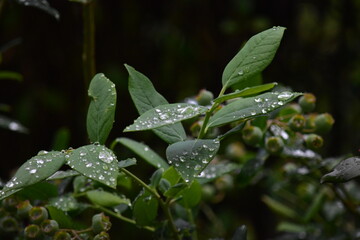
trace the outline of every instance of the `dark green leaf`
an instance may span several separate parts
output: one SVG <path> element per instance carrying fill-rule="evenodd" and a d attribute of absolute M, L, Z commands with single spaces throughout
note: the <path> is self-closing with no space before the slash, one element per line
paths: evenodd
<path fill-rule="evenodd" d="M 157 168 L 162 168 L 166 169 L 169 167 L 165 160 L 162 158 L 155 152 L 146 145 L 127 138 L 117 138 L 116 141 L 122 144 L 131 150 L 142 158 L 147 162 Z"/>
<path fill-rule="evenodd" d="M 39 200 L 46 201 L 51 198 L 59 196 L 58 195 L 58 187 L 53 184 L 46 182 L 40 182 L 33 185 L 26 187 L 22 189 L 17 194 L 18 197 L 23 199 L 34 200 Z"/>
<path fill-rule="evenodd" d="M 246 79 L 250 78 L 254 76 L 264 70 L 271 62 L 280 44 L 285 28 L 281 27 L 273 27 L 254 36 L 250 38 L 246 44 L 228 64 L 223 72 L 222 81 L 223 86 L 228 87 L 239 82 L 246 81 Z"/>
<path fill-rule="evenodd" d="M 209 164 L 200 174 L 197 178 L 198 181 L 202 184 L 209 182 L 223 175 L 234 171 L 235 170 L 240 169 L 240 167 L 238 164 L 232 163 L 221 163 L 217 164 Z"/>
<path fill-rule="evenodd" d="M 225 95 L 222 96 L 218 98 L 214 99 L 214 102 L 221 103 L 227 100 L 236 98 L 241 97 L 246 97 L 257 94 L 262 92 L 267 91 L 271 89 L 278 84 L 276 83 L 267 83 L 269 84 L 258 85 L 260 86 L 249 87 L 244 89 L 240 91 L 236 91 L 232 93 Z"/>
<path fill-rule="evenodd" d="M 122 204 L 130 205 L 130 200 L 111 193 L 105 191 L 99 190 L 94 190 L 86 192 L 86 195 L 92 203 L 98 205 L 106 207 L 112 207 Z"/>
<path fill-rule="evenodd" d="M 265 150 L 260 150 L 262 151 L 259 151 L 256 157 L 249 160 L 245 163 L 241 169 L 239 174 L 237 177 L 237 182 L 239 182 L 242 187 L 246 186 L 251 183 L 252 180 L 257 173 L 262 169 L 265 162 L 265 161 L 269 155 Z"/>
<path fill-rule="evenodd" d="M 168 101 L 160 94 L 156 91 L 152 83 L 147 77 L 130 66 L 125 64 L 126 69 L 128 70 L 129 76 L 129 83 L 128 88 L 133 101 L 140 115 L 153 108 L 162 105 L 168 104 Z M 154 133 L 156 134 L 165 141 L 170 144 L 175 142 L 182 141 L 186 139 L 186 133 L 180 122 L 174 124 L 161 127 L 162 128 L 153 129 Z"/>
<path fill-rule="evenodd" d="M 288 218 L 297 220 L 299 216 L 298 215 L 293 209 L 287 206 L 281 202 L 266 195 L 262 197 L 263 202 L 272 210 L 277 213 L 283 216 Z"/>
<path fill-rule="evenodd" d="M 137 161 L 135 158 L 130 158 L 128 159 L 119 161 L 119 165 L 118 163 L 119 168 L 125 168 L 131 166 L 136 165 Z"/>
<path fill-rule="evenodd" d="M 136 119 L 133 124 L 125 128 L 124 132 L 136 131 L 140 131 L 153 129 L 167 125 L 171 125 L 178 122 L 195 117 L 206 112 L 208 108 L 196 105 L 184 103 L 178 103 L 174 104 L 161 105 L 149 110 Z"/>
<path fill-rule="evenodd" d="M 166 153 L 167 158 L 169 163 L 173 165 L 175 169 L 179 172 L 185 181 L 188 182 L 192 181 L 208 164 L 215 156 L 220 146 L 219 140 L 215 139 L 208 139 L 206 140 L 200 139 L 196 140 L 191 140 L 182 142 L 178 142 L 171 145 L 167 148 Z"/>
<path fill-rule="evenodd" d="M 169 198 L 174 198 L 179 195 L 177 194 L 184 189 L 188 187 L 188 185 L 184 183 L 179 183 L 177 184 L 176 184 L 170 187 L 164 194 L 164 196 L 168 197 Z"/>
<path fill-rule="evenodd" d="M 327 192 L 325 188 L 323 188 L 317 193 L 308 209 L 305 214 L 304 217 L 303 221 L 306 223 L 307 223 L 321 210 L 326 198 L 326 192 Z"/>
<path fill-rule="evenodd" d="M 74 211 L 79 209 L 80 207 L 79 203 L 72 195 L 68 194 L 66 195 L 65 195 L 50 199 L 49 204 L 49 206 L 52 206 L 57 208 L 65 212 Z"/>
<path fill-rule="evenodd" d="M 37 8 L 51 15 L 58 20 L 60 19 L 60 16 L 58 11 L 50 6 L 47 0 L 14 0 L 18 3 L 25 6 L 29 6 Z"/>
<path fill-rule="evenodd" d="M 51 219 L 52 219 L 58 222 L 60 228 L 74 229 L 74 228 L 76 229 L 75 225 L 71 217 L 69 216 L 63 211 L 53 206 L 49 205 L 46 206 L 46 207 L 49 212 Z"/>
<path fill-rule="evenodd" d="M 199 182 L 195 180 L 196 181 L 193 181 L 191 185 L 188 186 L 177 194 L 176 197 L 181 197 L 181 199 L 179 202 L 180 204 L 186 208 L 192 208 L 196 206 L 200 201 L 202 192 L 200 183 Z"/>
<path fill-rule="evenodd" d="M 158 185 L 161 179 L 164 172 L 164 170 L 165 169 L 161 168 L 157 170 L 152 174 L 152 175 L 150 179 L 150 186 L 156 188 Z"/>
<path fill-rule="evenodd" d="M 137 224 L 137 225 L 142 226 L 151 225 L 154 221 L 157 215 L 158 207 L 158 203 L 157 199 L 153 197 L 150 193 L 146 191 L 142 191 L 139 195 L 135 200 L 133 204 L 133 216 Z"/>
<path fill-rule="evenodd" d="M 21 82 L 23 80 L 23 76 L 20 74 L 16 72 L 8 71 L 0 71 L 0 79 L 6 79 L 13 80 Z"/>
<path fill-rule="evenodd" d="M 172 186 L 178 183 L 181 177 L 177 170 L 172 166 L 169 167 L 169 168 L 165 170 L 163 174 L 163 178 L 169 181 Z"/>
<path fill-rule="evenodd" d="M 301 95 L 301 93 L 287 92 L 270 92 L 259 95 L 255 97 L 242 98 L 233 102 L 226 106 L 221 109 L 213 115 L 210 119 L 207 127 L 210 128 L 219 126 L 236 121 L 245 120 L 257 116 L 266 114 L 276 109 L 293 100 L 297 97 Z"/>
<path fill-rule="evenodd" d="M 115 84 L 113 83 L 101 73 L 99 73 L 92 79 L 89 87 L 88 94 L 91 98 L 87 116 L 87 131 L 91 142 L 99 142 L 100 144 L 104 144 L 112 128 L 114 120 L 116 104 L 116 93 Z"/>
<path fill-rule="evenodd" d="M 73 169 L 77 171 L 87 177 L 102 183 L 112 188 L 116 188 L 117 179 L 118 173 L 118 162 L 116 157 L 111 150 L 101 145 L 90 144 L 92 145 L 87 145 L 74 150 L 67 156 L 67 164 Z"/>
<path fill-rule="evenodd" d="M 345 182 L 357 177 L 360 175 L 360 157 L 350 157 L 340 162 L 333 170 L 333 171 L 325 175 L 321 178 L 321 183 L 330 182 L 332 183 Z"/>
<path fill-rule="evenodd" d="M 247 240 L 247 229 L 245 225 L 243 225 L 237 228 L 235 233 L 233 237 L 232 236 L 232 240 Z"/>

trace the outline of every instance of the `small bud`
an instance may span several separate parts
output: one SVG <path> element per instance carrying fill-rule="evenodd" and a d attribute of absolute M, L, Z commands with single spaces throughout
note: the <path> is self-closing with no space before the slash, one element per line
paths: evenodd
<path fill-rule="evenodd" d="M 59 226 L 57 222 L 58 221 L 47 219 L 43 221 L 40 226 L 41 226 L 41 231 L 47 235 L 51 236 L 55 234 L 59 229 Z"/>
<path fill-rule="evenodd" d="M 14 232 L 18 231 L 19 225 L 18 227 L 18 222 L 14 217 L 10 216 L 6 216 L 0 219 L 0 232 L 10 233 L 14 233 Z"/>
<path fill-rule="evenodd" d="M 29 201 L 30 200 L 26 200 L 22 202 L 20 202 L 17 206 L 17 216 L 22 219 L 25 218 L 27 218 L 29 216 L 29 212 L 32 208 L 33 207 Z"/>
<path fill-rule="evenodd" d="M 2 202 L 2 205 L 4 209 L 10 212 L 12 212 L 16 211 L 16 207 L 18 203 L 17 199 L 13 197 L 7 197 L 9 198 L 5 198 Z"/>
<path fill-rule="evenodd" d="M 64 231 L 60 231 L 56 232 L 52 239 L 55 240 L 71 240 L 71 236 L 68 232 Z"/>
<path fill-rule="evenodd" d="M 165 192 L 170 189 L 171 185 L 171 183 L 166 179 L 162 178 L 159 183 L 159 187 L 160 191 L 164 193 Z"/>
<path fill-rule="evenodd" d="M 109 240 L 110 238 L 109 234 L 106 232 L 100 232 L 99 234 L 95 235 L 96 236 L 92 239 L 97 240 Z"/>
<path fill-rule="evenodd" d="M 310 149 L 315 150 L 321 148 L 323 145 L 323 138 L 320 136 L 316 134 L 310 134 L 306 136 L 305 143 L 306 141 L 306 146 Z"/>
<path fill-rule="evenodd" d="M 211 105 L 211 101 L 212 101 L 214 97 L 212 92 L 208 91 L 204 89 L 202 89 L 196 97 L 196 102 L 197 100 L 198 104 L 204 106 Z"/>
<path fill-rule="evenodd" d="M 31 224 L 26 227 L 25 226 L 24 233 L 26 239 L 39 239 L 42 235 L 41 230 L 39 226 L 34 224 Z"/>
<path fill-rule="evenodd" d="M 39 224 L 40 223 L 46 219 L 48 219 L 48 213 L 46 209 L 47 208 L 41 207 L 33 207 L 29 212 L 29 217 L 31 222 Z"/>
<path fill-rule="evenodd" d="M 301 131 L 304 127 L 306 123 L 306 120 L 304 116 L 300 114 L 297 114 L 293 116 L 288 123 L 288 127 L 289 126 L 291 130 L 296 131 Z"/>
<path fill-rule="evenodd" d="M 322 114 L 320 114 L 316 116 L 314 120 L 316 131 L 318 133 L 322 133 L 320 134 L 326 133 L 330 131 L 334 123 L 335 122 L 333 118 L 330 114 L 326 113 Z"/>
<path fill-rule="evenodd" d="M 276 154 L 280 153 L 283 149 L 284 148 L 284 144 L 283 140 L 279 137 L 275 136 L 271 137 L 268 137 L 265 141 L 265 147 L 268 152 L 272 154 Z"/>
<path fill-rule="evenodd" d="M 102 213 L 101 213 L 94 215 L 92 218 L 92 228 L 94 233 L 99 233 L 103 231 L 108 231 L 111 227 L 111 223 L 109 219 L 110 218 L 106 216 Z"/>
<path fill-rule="evenodd" d="M 315 95 L 314 95 L 310 93 L 305 93 L 304 95 L 300 97 L 298 102 L 301 107 L 303 111 L 303 112 L 307 113 L 313 111 L 315 107 L 316 99 Z"/>
<path fill-rule="evenodd" d="M 242 131 L 242 137 L 245 143 L 249 145 L 253 146 L 259 143 L 263 136 L 263 134 L 260 128 L 255 126 L 246 126 Z"/>
<path fill-rule="evenodd" d="M 152 175 L 150 179 L 150 185 L 155 188 L 159 185 L 160 180 L 162 177 L 164 170 L 163 168 L 159 168 L 159 169 L 155 171 Z"/>

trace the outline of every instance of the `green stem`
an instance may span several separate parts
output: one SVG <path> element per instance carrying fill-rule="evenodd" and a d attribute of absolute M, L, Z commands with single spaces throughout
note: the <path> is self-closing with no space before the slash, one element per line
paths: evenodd
<path fill-rule="evenodd" d="M 87 0 L 83 5 L 83 51 L 82 55 L 83 69 L 83 75 L 85 88 L 87 89 L 91 79 L 96 74 L 95 65 L 95 20 L 94 16 L 95 2 L 94 0 Z"/>
<path fill-rule="evenodd" d="M 198 239 L 196 226 L 192 211 L 189 207 L 187 210 L 187 213 L 189 221 L 194 227 L 195 228 L 192 234 L 192 238 L 193 240 L 197 240 Z"/>

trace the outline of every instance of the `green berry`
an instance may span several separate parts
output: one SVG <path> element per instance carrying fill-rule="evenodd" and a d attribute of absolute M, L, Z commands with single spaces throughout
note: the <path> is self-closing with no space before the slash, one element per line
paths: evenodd
<path fill-rule="evenodd" d="M 307 115 L 306 118 L 305 129 L 313 131 L 315 130 L 315 122 L 316 114 L 309 114 L 311 115 Z"/>
<path fill-rule="evenodd" d="M 18 231 L 19 226 L 18 222 L 14 217 L 10 216 L 6 216 L 0 219 L 0 232 L 10 233 L 14 233 L 14 232 Z"/>
<path fill-rule="evenodd" d="M 304 95 L 300 97 L 298 102 L 301 107 L 302 111 L 306 113 L 311 112 L 315 107 L 316 99 L 315 95 L 314 95 L 310 93 L 305 93 Z"/>
<path fill-rule="evenodd" d="M 92 228 L 94 233 L 99 233 L 103 231 L 108 231 L 111 227 L 112 224 L 111 223 L 109 219 L 110 218 L 106 216 L 102 213 L 101 213 L 94 215 L 92 218 Z"/>
<path fill-rule="evenodd" d="M 272 154 L 276 154 L 280 153 L 283 149 L 284 148 L 284 144 L 283 140 L 279 137 L 275 136 L 271 137 L 266 138 L 265 143 L 265 147 L 268 152 Z"/>
<path fill-rule="evenodd" d="M 2 202 L 2 205 L 4 209 L 10 212 L 15 212 L 17 208 L 16 207 L 18 204 L 18 202 L 16 198 L 12 197 L 7 197 L 9 198 L 5 198 Z"/>
<path fill-rule="evenodd" d="M 33 207 L 29 212 L 29 218 L 31 222 L 39 224 L 46 219 L 48 219 L 48 213 L 45 207 L 40 207 L 40 206 L 38 207 Z"/>
<path fill-rule="evenodd" d="M 297 114 L 293 116 L 288 123 L 288 127 L 289 126 L 291 130 L 296 131 L 300 131 L 305 127 L 306 121 L 305 117 L 304 116 L 300 114 Z"/>
<path fill-rule="evenodd" d="M 202 89 L 196 97 L 196 102 L 197 100 L 198 104 L 204 106 L 211 105 L 211 101 L 212 101 L 214 97 L 212 92 L 208 91 L 204 89 Z"/>
<path fill-rule="evenodd" d="M 25 226 L 24 232 L 25 238 L 28 239 L 40 239 L 42 237 L 42 233 L 40 228 L 39 226 L 34 224 L 31 224 L 26 227 Z"/>
<path fill-rule="evenodd" d="M 33 207 L 29 201 L 30 200 L 26 200 L 22 202 L 20 202 L 17 206 L 17 216 L 23 219 L 23 218 L 27 218 L 29 216 L 29 212 L 32 208 Z"/>
<path fill-rule="evenodd" d="M 242 137 L 245 143 L 249 145 L 253 146 L 259 143 L 263 136 L 263 134 L 260 128 L 255 126 L 246 126 L 242 131 Z"/>
<path fill-rule="evenodd" d="M 315 150 L 321 148 L 323 145 L 323 138 L 320 136 L 316 134 L 310 134 L 305 137 L 306 146 L 310 149 Z"/>
<path fill-rule="evenodd" d="M 71 240 L 71 236 L 68 232 L 64 231 L 60 231 L 56 232 L 52 239 L 55 240 Z"/>
<path fill-rule="evenodd" d="M 41 226 L 41 229 L 44 234 L 52 236 L 53 235 L 59 230 L 59 226 L 57 222 L 58 221 L 47 219 L 43 221 L 40 226 Z"/>
<path fill-rule="evenodd" d="M 322 114 L 320 114 L 316 116 L 314 120 L 316 131 L 316 132 L 321 134 L 326 133 L 330 131 L 334 123 L 335 122 L 333 118 L 330 114 L 326 113 Z"/>
<path fill-rule="evenodd" d="M 95 240 L 109 240 L 110 238 L 109 234 L 106 232 L 101 232 L 95 236 L 94 239 Z"/>

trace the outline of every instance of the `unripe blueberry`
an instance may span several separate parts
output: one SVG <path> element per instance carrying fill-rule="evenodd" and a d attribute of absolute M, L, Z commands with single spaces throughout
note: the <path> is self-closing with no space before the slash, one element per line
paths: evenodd
<path fill-rule="evenodd" d="M 316 131 L 318 133 L 326 133 L 330 131 L 334 123 L 335 122 L 333 118 L 330 114 L 326 113 L 322 114 L 320 114 L 316 116 L 314 120 Z"/>
<path fill-rule="evenodd" d="M 316 134 L 310 134 L 305 137 L 306 146 L 311 149 L 315 150 L 321 148 L 323 145 L 323 138 L 320 136 Z"/>
<path fill-rule="evenodd" d="M 43 221 L 40 226 L 41 226 L 41 229 L 44 234 L 52 236 L 53 235 L 59 230 L 59 226 L 57 222 L 58 221 L 47 219 Z"/>
<path fill-rule="evenodd" d="M 9 198 L 5 198 L 2 202 L 2 205 L 4 209 L 10 212 L 12 212 L 16 211 L 16 207 L 18 203 L 17 199 L 13 197 L 7 197 Z"/>
<path fill-rule="evenodd" d="M 284 148 L 284 144 L 283 140 L 279 137 L 275 136 L 271 137 L 266 138 L 265 143 L 265 147 L 268 152 L 272 154 L 276 154 L 280 153 L 283 149 Z"/>
<path fill-rule="evenodd" d="M 96 240 L 109 240 L 110 238 L 109 234 L 106 232 L 100 232 L 100 233 L 96 235 L 93 239 Z"/>
<path fill-rule="evenodd" d="M 29 212 L 32 208 L 33 207 L 29 201 L 30 200 L 26 200 L 22 202 L 20 202 L 17 206 L 17 216 L 20 218 L 27 218 L 29 216 Z"/>
<path fill-rule="evenodd" d="M 306 118 L 305 128 L 308 130 L 314 131 L 315 129 L 315 122 L 316 114 L 309 114 L 311 115 L 307 115 Z"/>
<path fill-rule="evenodd" d="M 306 121 L 306 120 L 304 116 L 300 114 L 296 114 L 289 120 L 288 125 L 289 126 L 291 130 L 296 131 L 300 131 L 304 128 Z"/>
<path fill-rule="evenodd" d="M 52 239 L 55 240 L 71 240 L 71 236 L 68 232 L 64 231 L 60 231 L 56 232 Z"/>
<path fill-rule="evenodd" d="M 109 219 L 110 218 L 106 216 L 102 213 L 101 213 L 94 215 L 92 218 L 92 228 L 94 233 L 99 233 L 103 231 L 108 231 L 111 227 L 112 224 L 111 223 Z"/>
<path fill-rule="evenodd" d="M 14 233 L 14 232 L 18 231 L 19 225 L 18 227 L 18 222 L 14 217 L 10 216 L 6 216 L 0 219 L 0 232 L 10 233 Z"/>
<path fill-rule="evenodd" d="M 207 89 L 204 89 L 200 90 L 200 91 L 196 97 L 196 102 L 197 100 L 198 104 L 204 106 L 211 105 L 211 101 L 212 101 L 214 97 L 212 92 L 205 90 Z"/>
<path fill-rule="evenodd" d="M 48 213 L 45 207 L 36 206 L 38 207 L 33 207 L 29 212 L 29 218 L 31 222 L 39 224 L 46 219 L 48 219 Z"/>
<path fill-rule="evenodd" d="M 255 126 L 246 126 L 242 131 L 242 137 L 245 143 L 252 146 L 257 144 L 258 143 L 259 143 L 263 136 L 263 134 L 260 128 Z"/>
<path fill-rule="evenodd" d="M 26 227 L 25 226 L 24 232 L 25 238 L 28 239 L 40 239 L 38 238 L 42 237 L 42 233 L 40 227 L 38 225 L 34 224 L 31 224 Z"/>
<path fill-rule="evenodd" d="M 316 99 L 315 95 L 314 95 L 310 93 L 305 93 L 304 95 L 300 97 L 298 102 L 301 107 L 303 111 L 303 112 L 307 113 L 312 111 L 315 107 Z"/>

